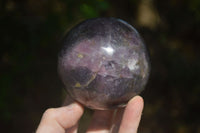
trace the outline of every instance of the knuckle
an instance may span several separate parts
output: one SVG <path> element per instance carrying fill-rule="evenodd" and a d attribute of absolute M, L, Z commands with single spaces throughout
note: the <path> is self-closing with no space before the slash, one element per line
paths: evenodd
<path fill-rule="evenodd" d="M 54 108 L 50 108 L 46 110 L 43 115 L 44 118 L 55 118 L 56 116 L 56 109 Z"/>

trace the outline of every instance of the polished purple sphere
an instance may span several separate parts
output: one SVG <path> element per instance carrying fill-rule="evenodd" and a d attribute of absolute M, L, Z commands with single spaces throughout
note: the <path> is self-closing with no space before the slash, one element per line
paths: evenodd
<path fill-rule="evenodd" d="M 147 52 L 146 47 L 141 38 L 139 34 L 131 25 L 124 21 L 119 19 L 113 18 L 97 18 L 84 21 L 72 29 L 64 38 L 64 46 L 59 57 L 58 70 L 62 80 L 69 94 L 77 101 L 89 108 L 102 110 L 109 109 L 113 109 L 125 106 L 130 99 L 141 92 L 144 88 L 147 82 L 149 75 L 150 69 L 149 62 L 149 58 Z"/>

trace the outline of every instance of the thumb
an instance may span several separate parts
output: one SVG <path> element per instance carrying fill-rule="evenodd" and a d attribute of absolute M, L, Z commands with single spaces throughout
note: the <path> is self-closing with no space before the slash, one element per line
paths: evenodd
<path fill-rule="evenodd" d="M 43 115 L 43 116 L 36 132 L 37 133 L 47 133 L 45 132 L 51 133 L 55 132 L 60 133 L 65 133 L 65 131 L 66 129 L 71 127 L 77 124 L 77 123 L 82 115 L 84 111 L 83 107 L 79 104 L 77 103 L 73 103 L 69 105 L 64 107 L 57 108 L 53 108 L 47 109 Z"/>

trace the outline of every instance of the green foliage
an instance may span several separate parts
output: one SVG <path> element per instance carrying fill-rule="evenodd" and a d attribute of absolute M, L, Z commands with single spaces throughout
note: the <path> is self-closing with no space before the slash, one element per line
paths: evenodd
<path fill-rule="evenodd" d="M 98 13 L 95 9 L 95 8 L 86 4 L 83 4 L 80 6 L 80 10 L 86 18 L 91 18 L 99 16 L 98 15 Z"/>
<path fill-rule="evenodd" d="M 84 17 L 85 16 L 87 18 L 91 18 L 98 17 L 102 11 L 106 11 L 109 7 L 109 5 L 106 1 L 102 0 L 95 0 L 93 1 L 89 0 L 85 2 L 82 2 L 84 3 L 80 5 L 80 10 Z"/>
<path fill-rule="evenodd" d="M 187 2 L 189 2 L 189 8 L 193 13 L 194 11 L 195 16 L 194 14 L 196 20 L 199 22 L 200 22 L 200 1 L 198 0 L 192 0 Z"/>

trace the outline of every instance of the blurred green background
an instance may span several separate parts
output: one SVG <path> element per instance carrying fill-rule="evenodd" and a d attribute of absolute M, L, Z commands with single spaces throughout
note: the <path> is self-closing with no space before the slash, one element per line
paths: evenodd
<path fill-rule="evenodd" d="M 43 112 L 50 107 L 57 107 L 61 105 L 66 93 L 57 73 L 57 56 L 61 46 L 59 42 L 66 30 L 83 20 L 96 17 L 115 17 L 123 19 L 133 25 L 141 34 L 149 49 L 151 57 L 152 69 L 150 79 L 145 91 L 141 94 L 144 98 L 145 102 L 145 106 L 141 123 L 139 129 L 139 133 L 200 133 L 200 111 L 199 107 L 200 103 L 200 45 L 200 0 L 170 0 L 166 1 L 152 0 L 64 0 L 1 0 L 0 3 L 0 126 L 1 132 L 29 133 L 34 132 L 38 125 Z M 88 118 L 93 111 L 87 110 L 83 121 L 89 122 Z"/>

